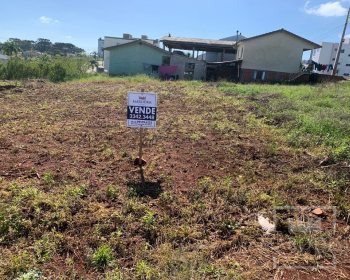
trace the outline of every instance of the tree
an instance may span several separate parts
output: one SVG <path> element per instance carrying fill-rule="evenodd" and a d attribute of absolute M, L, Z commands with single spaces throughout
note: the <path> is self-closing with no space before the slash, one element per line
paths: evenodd
<path fill-rule="evenodd" d="M 92 69 L 93 70 L 98 67 L 98 63 L 97 60 L 93 59 L 92 58 L 89 62 L 90 64 L 90 66 Z"/>
<path fill-rule="evenodd" d="M 94 52 L 92 52 L 91 51 L 90 56 L 92 56 L 96 61 L 98 57 L 98 54 L 95 50 Z"/>
<path fill-rule="evenodd" d="M 5 55 L 12 56 L 14 53 L 17 57 L 18 52 L 22 50 L 17 46 L 17 44 L 15 42 L 11 41 L 7 41 L 3 43 L 1 49 Z"/>
<path fill-rule="evenodd" d="M 35 50 L 39 51 L 40 52 L 44 52 L 49 53 L 51 51 L 52 45 L 51 41 L 48 39 L 43 38 L 39 38 L 35 43 Z"/>
<path fill-rule="evenodd" d="M 68 55 L 75 54 L 79 54 L 83 52 L 84 52 L 84 50 L 80 48 L 79 48 L 74 45 L 70 43 L 65 43 L 57 42 L 53 44 L 51 50 L 52 48 L 52 54 L 58 54 L 67 56 Z"/>
<path fill-rule="evenodd" d="M 31 40 L 23 40 L 16 38 L 10 38 L 9 41 L 16 43 L 19 48 L 23 51 L 29 51 L 33 49 L 35 42 Z"/>

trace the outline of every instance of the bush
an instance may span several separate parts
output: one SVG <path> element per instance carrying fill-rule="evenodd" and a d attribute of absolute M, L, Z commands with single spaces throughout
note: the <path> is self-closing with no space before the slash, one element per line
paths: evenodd
<path fill-rule="evenodd" d="M 60 82 L 64 81 L 66 76 L 66 71 L 64 67 L 58 63 L 55 63 L 51 69 L 50 68 L 49 77 L 50 81 L 55 82 Z"/>
<path fill-rule="evenodd" d="M 29 79 L 35 79 L 39 78 L 48 79 L 53 82 L 60 82 L 66 80 L 70 80 L 83 77 L 87 75 L 86 73 L 88 68 L 88 59 L 83 57 L 75 57 L 71 58 L 65 57 L 55 57 L 43 56 L 43 57 L 25 60 L 20 58 L 13 58 L 6 64 L 0 64 L 0 79 L 12 80 Z"/>

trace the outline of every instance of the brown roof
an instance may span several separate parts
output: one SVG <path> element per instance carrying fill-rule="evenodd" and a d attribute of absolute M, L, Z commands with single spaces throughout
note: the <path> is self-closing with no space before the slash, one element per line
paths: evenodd
<path fill-rule="evenodd" d="M 313 46 L 314 49 L 319 48 L 321 48 L 322 47 L 318 44 L 306 39 L 291 32 L 282 28 L 282 29 L 277 30 L 270 32 L 255 36 L 247 38 L 244 39 L 239 42 L 249 41 L 247 40 L 253 40 L 261 37 L 268 36 L 273 34 L 282 32 L 287 34 L 293 37 L 303 41 Z"/>

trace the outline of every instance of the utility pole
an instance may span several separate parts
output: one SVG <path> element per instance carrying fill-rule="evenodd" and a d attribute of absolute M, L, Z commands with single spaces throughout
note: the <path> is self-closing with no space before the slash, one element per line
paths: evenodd
<path fill-rule="evenodd" d="M 350 6 L 347 14 L 346 19 L 346 20 L 343 31 L 340 43 L 338 48 L 334 65 L 332 74 L 334 77 L 337 73 L 337 69 L 340 56 L 342 48 L 345 35 L 347 27 L 350 14 Z"/>
<path fill-rule="evenodd" d="M 239 34 L 239 30 L 235 31 L 237 32 L 236 35 L 236 40 L 235 44 L 236 52 L 235 60 L 237 60 L 238 56 L 237 58 L 238 52 L 238 46 Z M 240 79 L 240 75 L 239 62 L 235 62 L 237 63 L 237 81 L 241 80 Z"/>

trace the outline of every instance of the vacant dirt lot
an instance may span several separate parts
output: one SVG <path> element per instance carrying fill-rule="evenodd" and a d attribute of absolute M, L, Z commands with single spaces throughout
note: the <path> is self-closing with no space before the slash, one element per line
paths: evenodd
<path fill-rule="evenodd" d="M 144 79 L 116 79 L 108 81 L 53 84 L 42 81 L 30 81 L 16 87 L 1 87 L 0 93 L 0 276 L 5 279 L 13 279 L 27 273 L 53 279 L 344 279 L 350 278 L 349 253 L 349 228 L 332 207 L 331 190 L 342 180 L 318 164 L 322 160 L 305 150 L 289 148 L 280 132 L 256 119 L 239 99 L 219 92 L 214 84 L 175 82 L 162 82 Z M 126 93 L 141 90 L 158 92 L 158 127 L 154 130 L 147 130 L 144 149 L 146 186 L 140 186 L 139 169 L 132 164 L 138 152 L 138 130 L 126 128 Z M 276 233 L 266 235 L 257 222 L 258 213 L 278 223 Z M 321 220 L 310 212 L 317 206 L 321 206 L 326 214 Z M 309 228 L 317 223 L 319 229 Z"/>

